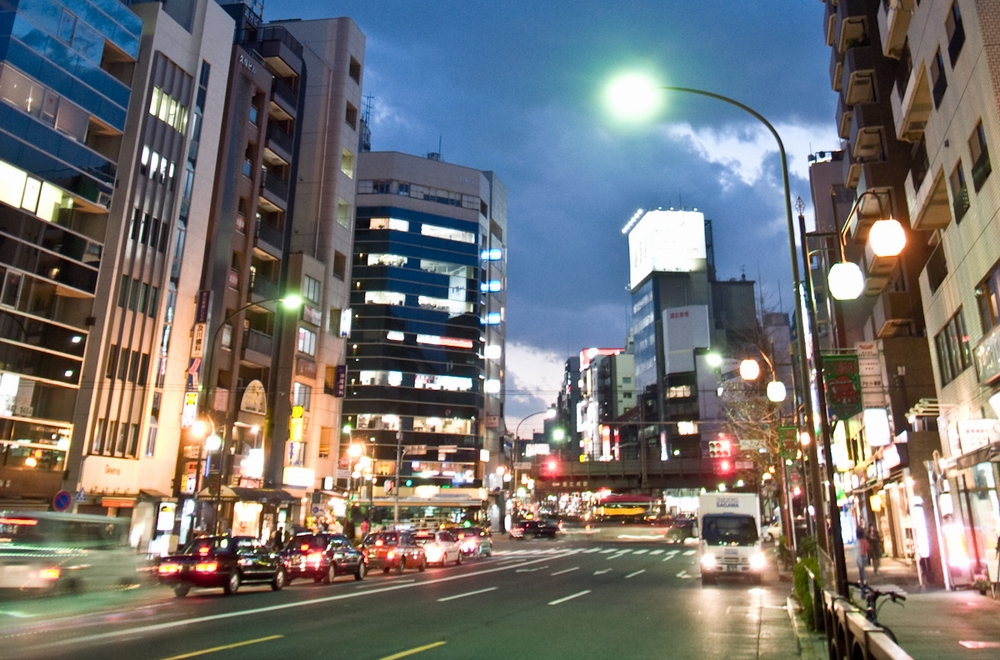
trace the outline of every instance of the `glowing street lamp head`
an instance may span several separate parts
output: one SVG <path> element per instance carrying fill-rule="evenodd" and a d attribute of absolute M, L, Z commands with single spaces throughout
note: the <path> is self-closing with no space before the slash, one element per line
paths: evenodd
<path fill-rule="evenodd" d="M 746 381 L 755 381 L 760 375 L 760 365 L 756 360 L 750 359 L 744 359 L 739 366 L 739 373 L 741 378 Z"/>
<path fill-rule="evenodd" d="M 787 393 L 785 385 L 781 381 L 773 380 L 767 384 L 766 393 L 768 400 L 775 403 L 779 403 L 785 400 Z"/>
<path fill-rule="evenodd" d="M 617 117 L 628 120 L 637 121 L 642 121 L 654 116 L 662 105 L 662 92 L 654 81 L 650 77 L 636 73 L 628 73 L 615 78 L 609 85 L 606 91 L 606 101 L 612 113 Z"/>
<path fill-rule="evenodd" d="M 869 240 L 872 251 L 877 257 L 891 257 L 898 256 L 906 245 L 906 234 L 901 224 L 896 219 L 877 220 L 869 230 Z"/>
<path fill-rule="evenodd" d="M 834 263 L 828 274 L 828 282 L 830 294 L 837 300 L 854 300 L 860 296 L 864 288 L 864 276 L 859 266 L 849 261 Z"/>

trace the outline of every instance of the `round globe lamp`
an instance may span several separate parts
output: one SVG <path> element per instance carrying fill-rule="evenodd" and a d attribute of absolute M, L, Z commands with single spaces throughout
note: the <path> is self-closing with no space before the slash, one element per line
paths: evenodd
<path fill-rule="evenodd" d="M 851 261 L 835 263 L 830 269 L 828 276 L 829 293 L 837 300 L 853 300 L 859 297 L 864 288 L 864 277 L 859 266 Z"/>
<path fill-rule="evenodd" d="M 746 359 L 740 362 L 739 373 L 741 378 L 746 381 L 755 381 L 760 375 L 760 366 L 754 359 Z"/>
<path fill-rule="evenodd" d="M 878 220 L 873 224 L 869 232 L 869 240 L 872 251 L 877 257 L 894 257 L 899 255 L 905 246 L 906 242 L 905 232 L 901 224 L 895 219 Z"/>
<path fill-rule="evenodd" d="M 775 380 L 768 383 L 766 390 L 766 395 L 769 401 L 777 403 L 784 401 L 787 393 L 785 385 L 780 381 Z"/>

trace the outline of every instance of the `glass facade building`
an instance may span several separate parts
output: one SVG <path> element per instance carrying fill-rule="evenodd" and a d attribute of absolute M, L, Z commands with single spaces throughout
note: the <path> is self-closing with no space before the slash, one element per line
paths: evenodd
<path fill-rule="evenodd" d="M 139 51 L 142 22 L 129 8 L 115 0 L 77 0 L 69 4 L 46 0 L 24 0 L 0 4 L 0 313 L 0 486 L 0 501 L 16 496 L 20 502 L 47 501 L 61 486 L 70 444 L 74 435 L 73 414 L 78 393 L 86 385 L 82 377 L 85 354 L 92 349 L 89 334 L 94 316 L 99 277 L 105 265 L 105 242 L 122 138 L 131 94 L 130 83 Z"/>
<path fill-rule="evenodd" d="M 502 393 L 506 253 L 504 239 L 506 224 L 503 188 L 493 175 L 432 160 L 399 154 L 362 153 L 360 157 L 351 306 L 353 317 L 348 359 L 348 388 L 343 410 L 357 442 L 375 444 L 376 472 L 392 476 L 398 443 L 404 457 L 400 471 L 401 485 L 477 486 L 482 483 L 481 450 L 498 452 Z"/>

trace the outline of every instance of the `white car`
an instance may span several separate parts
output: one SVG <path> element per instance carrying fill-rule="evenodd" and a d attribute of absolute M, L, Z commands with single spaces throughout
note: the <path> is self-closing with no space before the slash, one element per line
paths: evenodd
<path fill-rule="evenodd" d="M 771 542 L 775 542 L 782 534 L 782 525 L 780 521 L 774 521 L 765 528 L 763 536 L 766 541 Z"/>
<path fill-rule="evenodd" d="M 461 564 L 463 557 L 459 542 L 450 531 L 416 531 L 413 535 L 417 544 L 423 546 L 428 564 L 437 564 L 444 566 L 453 561 L 457 565 Z"/>

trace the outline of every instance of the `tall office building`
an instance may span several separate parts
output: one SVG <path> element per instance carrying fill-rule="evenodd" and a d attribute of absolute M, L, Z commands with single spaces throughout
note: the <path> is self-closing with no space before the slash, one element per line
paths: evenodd
<path fill-rule="evenodd" d="M 404 457 L 400 468 L 401 495 L 423 485 L 475 490 L 483 484 L 484 470 L 494 470 L 500 448 L 504 369 L 506 233 L 506 190 L 495 174 L 439 161 L 436 154 L 426 158 L 391 152 L 361 152 L 358 163 L 358 201 L 351 308 L 354 315 L 348 358 L 348 394 L 343 406 L 355 441 L 373 446 L 380 489 L 393 477 L 398 441 Z"/>
<path fill-rule="evenodd" d="M 231 33 L 233 22 L 213 1 L 203 0 L 182 5 L 135 1 L 130 7 L 142 21 L 142 40 L 125 131 L 105 244 L 108 266 L 98 278 L 98 301 L 91 336 L 99 340 L 83 365 L 91 386 L 84 390 L 76 408 L 76 426 L 82 437 L 79 473 L 70 470 L 69 481 L 80 490 L 76 510 L 133 516 L 133 539 L 152 551 L 167 550 L 175 529 L 155 525 L 177 511 L 174 487 L 184 395 L 181 386 L 188 371 L 189 343 L 187 329 L 191 327 L 215 177 L 216 157 L 230 49 L 216 38 L 219 32 Z"/>
<path fill-rule="evenodd" d="M 0 505 L 45 508 L 64 484 L 75 492 L 79 484 L 82 453 L 90 446 L 86 417 L 77 413 L 99 384 L 92 368 L 101 352 L 101 329 L 94 327 L 109 301 L 108 278 L 117 267 L 116 236 L 121 220 L 112 209 L 120 208 L 125 192 L 114 184 L 132 95 L 132 76 L 139 53 L 142 22 L 129 8 L 115 0 L 80 0 L 70 3 L 5 3 L 0 9 L 0 201 L 0 409 Z M 127 433 L 119 455 L 137 459 L 139 450 Z"/>
<path fill-rule="evenodd" d="M 643 427 L 639 438 L 644 454 L 661 459 L 706 457 L 713 420 L 700 420 L 699 374 L 708 368 L 701 356 L 710 350 L 733 357 L 743 356 L 747 343 L 756 343 L 760 334 L 754 299 L 754 283 L 745 279 L 722 281 L 716 280 L 710 228 L 701 212 L 693 211 L 656 210 L 637 214 L 626 227 L 629 246 L 630 274 L 633 308 L 632 331 L 634 335 L 635 394 L 642 410 Z"/>

